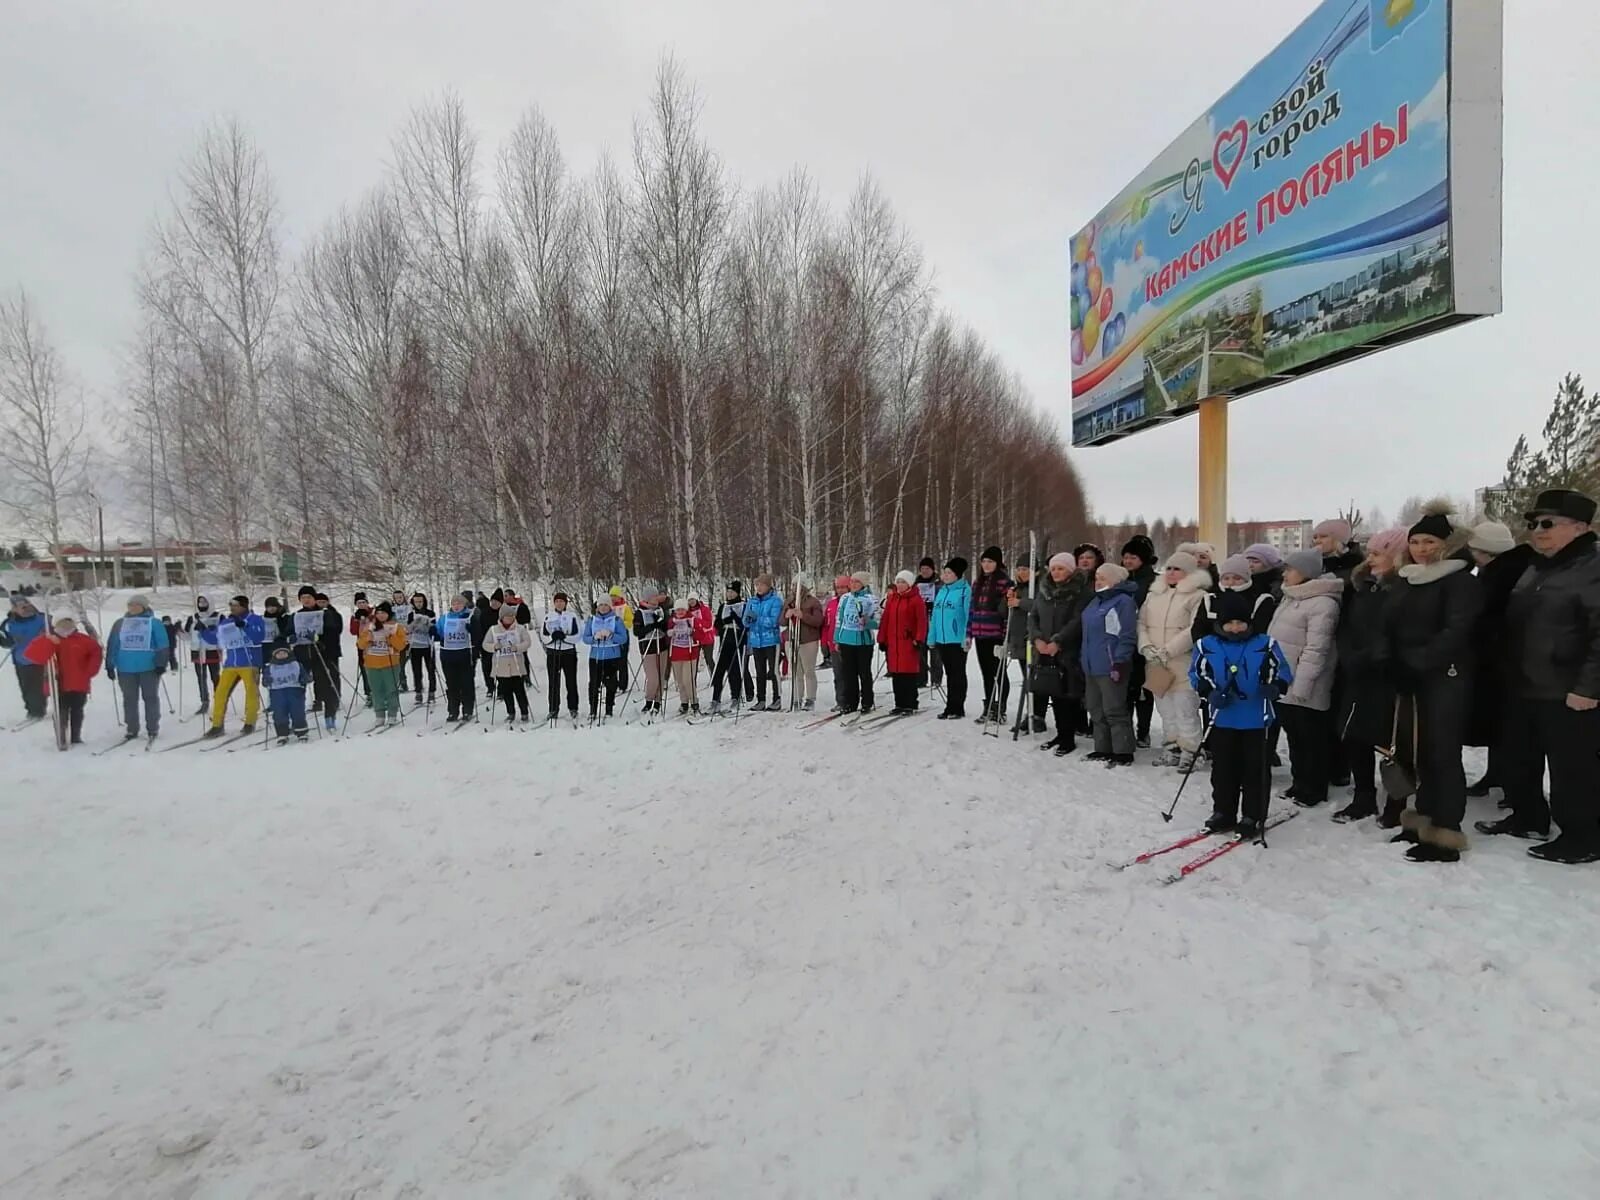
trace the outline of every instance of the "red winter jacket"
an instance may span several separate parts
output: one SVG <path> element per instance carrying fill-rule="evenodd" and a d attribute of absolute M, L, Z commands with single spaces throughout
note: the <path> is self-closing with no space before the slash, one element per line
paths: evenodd
<path fill-rule="evenodd" d="M 835 638 L 836 619 L 839 597 L 836 593 L 826 603 L 824 613 L 824 621 L 821 632 L 821 643 L 830 656 L 837 652 L 837 646 Z"/>
<path fill-rule="evenodd" d="M 921 666 L 917 645 L 926 642 L 928 634 L 928 613 L 926 605 L 915 588 L 901 589 L 897 586 L 889 594 L 885 601 L 877 638 L 879 644 L 887 650 L 887 668 L 890 675 L 918 674 Z"/>
<path fill-rule="evenodd" d="M 699 657 L 698 630 L 696 621 L 686 613 L 682 615 L 675 613 L 667 621 L 670 650 L 670 662 L 694 661 Z"/>
<path fill-rule="evenodd" d="M 697 601 L 689 611 L 693 624 L 697 644 L 703 646 L 713 646 L 716 640 L 714 616 L 709 606 Z"/>
<path fill-rule="evenodd" d="M 57 642 L 46 636 L 37 637 L 25 648 L 24 657 L 30 662 L 43 666 L 55 656 L 61 691 L 73 693 L 89 693 L 91 689 L 90 680 L 100 672 L 103 656 L 101 645 L 94 639 L 81 631 L 76 631 Z"/>

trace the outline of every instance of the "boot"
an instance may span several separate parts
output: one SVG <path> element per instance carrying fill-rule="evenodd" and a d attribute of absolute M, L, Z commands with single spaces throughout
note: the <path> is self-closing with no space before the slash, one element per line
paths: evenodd
<path fill-rule="evenodd" d="M 336 730 L 337 726 L 337 718 L 333 716 L 326 716 L 324 720 L 324 726 L 327 731 L 331 732 Z"/>
<path fill-rule="evenodd" d="M 241 726 L 241 733 L 246 734 L 253 733 L 255 729 L 255 723 L 246 723 Z"/>
<path fill-rule="evenodd" d="M 1252 841 L 1260 836 L 1262 829 L 1261 822 L 1251 817 L 1245 817 L 1240 819 L 1235 828 L 1238 838 L 1243 841 Z"/>
<path fill-rule="evenodd" d="M 1400 814 L 1404 811 L 1405 801 L 1386 797 L 1385 805 L 1377 823 L 1380 828 L 1387 829 L 1397 828 L 1400 822 Z"/>
<path fill-rule="evenodd" d="M 690 705 L 690 711 L 693 715 L 698 716 L 702 715 L 702 711 L 698 701 Z"/>
<path fill-rule="evenodd" d="M 1031 719 L 1031 731 L 1036 734 L 1047 732 L 1047 724 L 1045 718 L 1040 716 L 1033 716 Z"/>
<path fill-rule="evenodd" d="M 710 705 L 709 714 L 712 716 L 719 716 L 723 711 L 723 706 L 721 700 L 713 700 Z"/>
<path fill-rule="evenodd" d="M 1459 851 L 1429 842 L 1420 842 L 1406 850 L 1406 857 L 1410 862 L 1425 863 L 1431 862 L 1446 863 L 1458 862 L 1460 858 Z"/>
<path fill-rule="evenodd" d="M 1358 796 L 1353 799 L 1351 803 L 1333 814 L 1332 819 L 1338 823 L 1346 823 L 1377 815 L 1378 811 L 1374 796 Z"/>
<path fill-rule="evenodd" d="M 1521 821 L 1514 813 L 1498 820 L 1474 822 L 1474 827 L 1478 832 L 1492 836 L 1508 834 L 1525 840 L 1543 840 L 1549 837 L 1549 826 L 1541 827 Z"/>
<path fill-rule="evenodd" d="M 686 716 L 689 712 L 689 705 L 686 703 L 680 703 L 679 710 L 679 716 Z"/>
<path fill-rule="evenodd" d="M 1055 748 L 1061 740 L 1059 736 L 1049 739 L 1037 747 L 1041 751 L 1047 751 Z"/>
<path fill-rule="evenodd" d="M 1105 764 L 1108 769 L 1112 769 L 1120 767 L 1132 766 L 1135 762 L 1135 756 L 1130 754 L 1114 754 L 1109 757 Z"/>
<path fill-rule="evenodd" d="M 210 707 L 208 702 L 204 701 L 203 700 L 193 715 L 200 716 L 205 716 Z"/>
<path fill-rule="evenodd" d="M 1089 762 L 1107 762 L 1112 756 L 1111 754 L 1094 751 L 1085 756 L 1084 761 Z"/>
<path fill-rule="evenodd" d="M 815 702 L 812 698 L 802 701 L 801 707 L 801 711 L 808 713 L 814 712 Z"/>
<path fill-rule="evenodd" d="M 1600 847 L 1591 842 L 1563 833 L 1551 841 L 1529 848 L 1528 855 L 1544 861 L 1567 865 L 1577 865 L 1600 862 Z"/>
<path fill-rule="evenodd" d="M 1214 811 L 1204 823 L 1204 828 L 1211 833 L 1222 833 L 1234 830 L 1237 824 L 1235 817 L 1224 812 Z"/>
<path fill-rule="evenodd" d="M 1496 786 L 1490 775 L 1486 772 L 1480 779 L 1467 787 L 1466 796 L 1473 798 L 1486 798 Z"/>
<path fill-rule="evenodd" d="M 1056 745 L 1053 752 L 1054 757 L 1064 757 L 1075 751 L 1076 747 L 1075 742 L 1068 740 Z"/>
<path fill-rule="evenodd" d="M 206 739 L 212 739 L 221 737 L 224 732 L 222 726 L 212 726 L 202 735 Z"/>

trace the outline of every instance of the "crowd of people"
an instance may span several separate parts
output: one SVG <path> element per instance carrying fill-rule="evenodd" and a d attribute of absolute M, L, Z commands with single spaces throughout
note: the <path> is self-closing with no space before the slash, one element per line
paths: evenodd
<path fill-rule="evenodd" d="M 1482 835 L 1528 838 L 1531 856 L 1559 864 L 1600 862 L 1600 591 L 1594 500 L 1576 492 L 1545 492 L 1527 515 L 1524 544 L 1503 523 L 1455 524 L 1446 505 L 1431 505 L 1412 527 L 1376 532 L 1361 546 L 1340 519 L 1315 526 L 1315 548 L 1284 554 L 1262 543 L 1223 558 L 1207 543 L 1184 543 L 1160 562 L 1148 536 L 1134 536 L 1113 560 L 1092 543 L 1008 569 L 1000 546 L 983 549 L 974 574 L 961 556 L 900 571 L 880 598 L 866 572 L 837 576 L 825 601 L 799 580 L 781 592 L 769 574 L 727 584 L 717 604 L 647 586 L 635 597 L 614 586 L 582 615 L 561 591 L 538 618 L 512 588 L 454 595 L 441 613 L 419 591 L 376 601 L 359 591 L 348 621 L 320 590 L 302 586 L 293 610 L 269 595 L 258 612 L 239 594 L 219 613 L 203 595 L 179 622 L 134 595 L 103 641 L 65 615 L 50 624 L 27 597 L 16 596 L 0 629 L 31 721 L 47 716 L 46 669 L 54 674 L 63 741 L 81 745 L 86 694 L 100 669 L 120 686 L 125 741 L 160 734 L 164 676 L 187 653 L 208 727 L 196 741 L 223 737 L 234 693 L 244 697 L 239 737 L 255 731 L 263 692 L 278 741 L 306 740 L 319 719 L 329 734 L 349 725 L 358 688 L 379 732 L 402 718 L 403 696 L 432 710 L 442 678 L 446 725 L 479 722 L 477 677 L 510 728 L 529 723 L 534 644 L 542 651 L 549 722 L 580 721 L 579 646 L 586 664 L 588 721 L 603 724 L 636 697 L 645 720 L 665 719 L 669 696 L 684 719 L 816 708 L 819 669 L 830 669 L 835 704 L 824 718 L 883 721 L 915 715 L 932 692 L 944 721 L 968 716 L 968 654 L 977 658 L 982 691 L 975 718 L 988 729 L 1051 735 L 1038 748 L 1064 758 L 1090 737 L 1085 759 L 1126 769 L 1148 748 L 1150 765 L 1211 774 L 1211 831 L 1255 837 L 1268 819 L 1273 769 L 1288 755 L 1288 800 L 1310 809 L 1351 788 L 1334 820 L 1376 819 L 1416 862 L 1455 862 L 1466 847 L 1466 798 L 1501 790 L 1504 815 L 1475 823 Z M 1487 747 L 1487 772 L 1468 786 L 1463 747 Z M 893 707 L 877 715 L 877 682 L 886 673 Z M 341 672 L 345 637 L 354 640 L 355 671 Z M 1024 692 L 1011 723 L 1013 674 Z"/>

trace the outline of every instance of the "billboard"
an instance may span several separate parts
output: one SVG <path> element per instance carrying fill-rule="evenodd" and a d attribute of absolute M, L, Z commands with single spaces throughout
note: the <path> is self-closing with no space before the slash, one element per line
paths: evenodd
<path fill-rule="evenodd" d="M 1499 309 L 1502 0 L 1328 0 L 1070 240 L 1070 306 L 1074 445 L 1100 444 L 1186 413 L 1203 398 L 1261 389 Z"/>

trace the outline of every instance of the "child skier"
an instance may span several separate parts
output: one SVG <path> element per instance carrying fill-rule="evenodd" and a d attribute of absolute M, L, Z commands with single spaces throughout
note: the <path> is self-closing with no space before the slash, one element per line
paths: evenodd
<path fill-rule="evenodd" d="M 499 697 L 506 707 L 508 725 L 513 725 L 519 716 L 524 725 L 530 718 L 524 665 L 526 654 L 533 644 L 528 628 L 517 623 L 515 606 L 502 603 L 498 622 L 485 638 L 483 649 L 493 654 L 493 674 L 496 681 Z"/>
<path fill-rule="evenodd" d="M 589 649 L 588 699 L 591 724 L 599 719 L 599 696 L 603 684 L 605 691 L 605 717 L 613 716 L 615 698 L 619 684 L 621 664 L 626 653 L 628 634 L 626 623 L 613 610 L 609 594 L 598 601 L 595 614 L 585 623 L 581 639 Z"/>
<path fill-rule="evenodd" d="M 362 622 L 356 641 L 370 693 L 370 700 L 376 719 L 376 728 L 391 724 L 398 719 L 400 711 L 399 697 L 402 656 L 406 643 L 406 629 L 393 619 L 393 610 L 389 602 L 383 602 L 371 611 L 370 619 Z"/>
<path fill-rule="evenodd" d="M 24 660 L 42 668 L 55 659 L 59 692 L 57 699 L 70 735 L 69 745 L 81 744 L 82 722 L 92 679 L 102 668 L 102 650 L 97 640 L 78 630 L 72 617 L 62 616 L 55 621 L 51 632 L 33 639 L 24 650 Z"/>
<path fill-rule="evenodd" d="M 558 591 L 552 598 L 553 608 L 546 616 L 541 627 L 540 638 L 546 654 L 550 722 L 557 721 L 560 709 L 561 679 L 565 679 L 568 709 L 575 721 L 578 711 L 577 670 L 577 644 L 579 640 L 580 626 L 576 616 L 568 608 L 568 595 Z"/>
<path fill-rule="evenodd" d="M 698 716 L 700 712 L 696 689 L 699 655 L 695 622 L 689 613 L 687 601 L 678 601 L 668 625 L 672 678 L 680 699 L 679 710 L 680 716 L 691 711 Z"/>
<path fill-rule="evenodd" d="M 1267 729 L 1274 723 L 1276 702 L 1294 680 L 1291 668 L 1275 641 L 1251 623 L 1256 614 L 1256 597 L 1249 592 L 1226 591 L 1215 597 L 1216 631 L 1201 639 L 1194 651 L 1190 673 L 1191 686 L 1208 706 L 1212 725 L 1208 743 L 1212 759 L 1213 812 L 1204 825 L 1214 833 L 1235 830 L 1244 840 L 1259 836 L 1268 811 Z"/>
<path fill-rule="evenodd" d="M 478 642 L 473 638 L 474 612 L 465 595 L 459 594 L 451 598 L 449 610 L 437 619 L 434 632 L 440 645 L 440 665 L 444 675 L 447 704 L 446 724 L 474 720 L 475 700 L 474 659 Z"/>
<path fill-rule="evenodd" d="M 285 744 L 292 733 L 299 741 L 306 741 L 308 733 L 306 714 L 305 688 L 311 681 L 311 673 L 305 664 L 296 659 L 290 646 L 280 645 L 273 649 L 262 672 L 269 695 L 269 706 L 279 746 Z"/>

